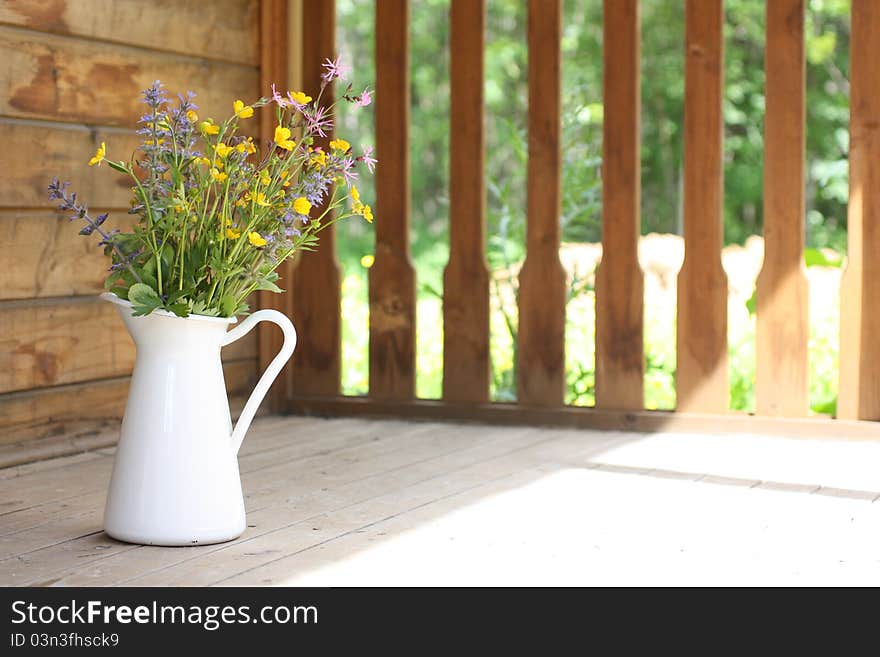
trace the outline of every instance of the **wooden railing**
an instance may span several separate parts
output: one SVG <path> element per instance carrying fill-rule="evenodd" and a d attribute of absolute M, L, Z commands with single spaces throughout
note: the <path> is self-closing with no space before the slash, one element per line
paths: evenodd
<path fill-rule="evenodd" d="M 529 79 L 527 253 L 520 275 L 517 404 L 489 404 L 489 273 L 486 261 L 483 76 L 485 0 L 451 0 L 450 258 L 444 277 L 444 370 L 442 401 L 415 399 L 416 282 L 409 251 L 409 1 L 376 0 L 376 150 L 380 163 L 376 176 L 376 255 L 370 274 L 369 396 L 340 396 L 339 270 L 331 228 L 318 252 L 301 258 L 292 272 L 291 293 L 280 300 L 299 328 L 300 345 L 276 397 L 276 408 L 295 412 L 395 414 L 650 429 L 694 423 L 704 427 L 768 430 L 779 422 L 802 433 L 828 432 L 829 422 L 808 419 L 808 295 L 803 265 L 805 97 L 804 0 L 772 0 L 767 3 L 766 68 L 765 261 L 757 284 L 757 416 L 728 413 L 727 279 L 720 261 L 723 242 L 723 0 L 681 0 L 686 13 L 684 153 L 684 263 L 678 279 L 676 413 L 643 411 L 643 275 L 638 262 L 640 187 L 640 36 L 638 0 L 604 0 L 603 254 L 596 281 L 596 408 L 565 407 L 565 273 L 559 259 L 561 176 L 560 137 L 560 72 L 561 0 L 530 0 L 528 14 Z M 873 67 L 880 58 L 880 2 L 852 0 L 849 258 L 842 285 L 839 416 L 845 420 L 880 420 L 880 120 L 880 79 Z M 333 2 L 302 2 L 302 62 L 306 91 L 318 88 L 319 61 L 333 55 Z M 877 425 L 838 421 L 833 426 L 876 435 Z M 267 331 L 261 342 L 262 355 L 269 358 L 275 347 Z"/>

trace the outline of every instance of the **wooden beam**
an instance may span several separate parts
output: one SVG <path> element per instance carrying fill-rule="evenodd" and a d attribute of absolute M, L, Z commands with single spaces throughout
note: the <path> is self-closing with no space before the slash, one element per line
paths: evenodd
<path fill-rule="evenodd" d="M 450 120 L 450 258 L 444 274 L 444 343 L 443 398 L 450 401 L 488 402 L 491 371 L 489 348 L 490 323 L 489 276 L 486 254 L 486 214 L 484 92 L 485 0 L 452 0 L 450 15 L 451 46 L 450 51 L 451 103 Z"/>
<path fill-rule="evenodd" d="M 340 272 L 336 254 L 336 228 L 331 226 L 320 233 L 320 242 L 316 252 L 304 254 L 295 261 L 290 287 L 292 292 L 293 310 L 291 318 L 297 328 L 299 341 L 292 363 L 291 390 L 298 394 L 337 394 L 340 389 Z M 316 99 L 321 86 L 322 61 L 334 58 L 335 0 L 311 1 L 303 2 L 302 25 L 302 71 L 303 90 Z M 334 102 L 332 86 L 323 91 L 322 104 L 328 106 Z M 326 147 L 333 134 L 328 134 L 327 138 L 316 141 L 316 146 Z M 323 211 L 323 207 L 315 207 L 311 216 L 319 216 Z"/>
<path fill-rule="evenodd" d="M 496 425 L 531 425 L 614 431 L 689 433 L 781 435 L 796 438 L 833 438 L 849 440 L 880 440 L 880 424 L 873 422 L 833 420 L 826 418 L 770 418 L 735 412 L 720 415 L 659 411 L 624 411 L 568 406 L 548 408 L 507 403 L 475 404 L 454 404 L 439 400 L 418 400 L 414 402 L 377 401 L 361 397 L 294 397 L 289 406 L 289 411 L 296 414 L 322 416 L 388 417 L 399 420 L 466 421 Z"/>
<path fill-rule="evenodd" d="M 559 258 L 561 193 L 560 121 L 561 52 L 561 0 L 530 0 L 528 4 L 528 72 L 529 94 L 527 188 L 527 255 L 519 277 L 519 324 L 517 358 L 517 391 L 519 403 L 528 405 L 561 406 L 564 400 L 565 386 L 565 314 L 566 292 L 565 273 Z"/>
<path fill-rule="evenodd" d="M 728 411 L 729 400 L 727 337 L 727 281 L 720 257 L 723 244 L 723 168 L 722 157 L 723 129 L 722 106 L 723 84 L 723 0 L 686 0 L 685 116 L 684 137 L 684 220 L 685 260 L 678 278 L 677 307 L 677 356 L 676 389 L 678 411 L 721 413 Z"/>
<path fill-rule="evenodd" d="M 638 0 L 604 0 L 603 78 L 603 98 L 604 110 L 603 131 L 602 258 L 596 277 L 596 407 L 634 411 L 643 408 L 644 389 L 643 306 L 644 289 L 643 276 L 638 259 L 638 245 L 640 229 L 640 33 Z"/>
<path fill-rule="evenodd" d="M 877 331 L 880 326 L 880 80 L 875 67 L 880 58 L 880 4 L 872 0 L 852 0 L 850 126 L 850 186 L 848 220 L 848 259 L 842 282 L 841 297 L 839 417 L 850 419 L 880 420 L 880 338 Z"/>
<path fill-rule="evenodd" d="M 762 415 L 804 416 L 809 410 L 808 387 L 809 294 L 803 259 L 805 236 L 804 215 L 805 89 L 804 0 L 774 0 L 766 5 L 766 86 L 764 197 L 764 261 L 757 283 L 756 411 Z"/>
<path fill-rule="evenodd" d="M 409 114 L 409 0 L 377 0 L 375 19 L 376 28 L 375 51 L 376 73 L 376 151 L 379 164 L 376 173 L 376 204 L 377 208 L 375 260 L 369 271 L 370 332 L 369 337 L 369 392 L 372 397 L 390 399 L 410 399 L 415 397 L 416 325 L 415 275 L 410 255 Z"/>

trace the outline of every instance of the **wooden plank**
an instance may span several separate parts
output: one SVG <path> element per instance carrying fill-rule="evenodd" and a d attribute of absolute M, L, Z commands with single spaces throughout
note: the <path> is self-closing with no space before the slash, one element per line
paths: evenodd
<path fill-rule="evenodd" d="M 219 2 L 181 2 L 177 0 L 87 0 L 54 0 L 50 1 L 6 0 L 0 4 L 0 23 L 50 33 L 83 37 L 88 39 L 134 46 L 154 50 L 175 52 L 192 56 L 252 65 L 257 65 L 257 7 L 259 0 L 223 0 Z"/>
<path fill-rule="evenodd" d="M 376 0 L 376 75 L 376 153 L 380 163 L 376 172 L 376 203 L 378 220 L 375 225 L 375 262 L 369 270 L 370 335 L 369 340 L 369 394 L 377 398 L 407 399 L 415 397 L 416 323 L 415 275 L 410 257 L 409 115 L 409 0 Z"/>
<path fill-rule="evenodd" d="M 259 47 L 260 69 L 260 95 L 270 97 L 273 83 L 282 89 L 289 84 L 288 59 L 288 0 L 261 0 L 260 5 L 260 38 Z M 261 369 L 265 370 L 281 349 L 283 342 L 283 334 L 277 327 L 265 321 L 258 327 L 259 343 L 259 357 Z M 267 404 L 275 412 L 281 410 L 288 395 L 288 385 L 290 374 L 289 362 L 275 380 L 267 396 Z M 292 314 L 290 295 L 262 291 L 258 293 L 259 308 L 274 308 L 288 316 Z M 263 111 L 260 115 L 260 138 L 262 143 L 271 143 L 277 121 L 274 111 Z M 290 279 L 293 267 L 292 260 L 280 265 L 277 271 L 281 285 L 286 285 Z"/>
<path fill-rule="evenodd" d="M 684 132 L 684 217 L 685 260 L 678 278 L 677 313 L 677 364 L 676 379 L 677 407 L 680 411 L 725 413 L 729 402 L 727 339 L 727 281 L 720 258 L 723 241 L 723 172 L 722 153 L 723 131 L 722 105 L 723 87 L 723 0 L 686 0 L 685 123 Z"/>
<path fill-rule="evenodd" d="M 300 394 L 337 394 L 340 389 L 340 361 L 341 343 L 340 320 L 340 272 L 336 254 L 335 228 L 331 227 L 321 231 L 318 251 L 300 256 L 294 266 L 291 288 L 293 304 L 292 320 L 296 323 L 299 339 L 296 356 L 292 360 L 291 389 Z M 310 95 L 316 98 L 321 82 L 321 62 L 327 58 L 334 58 L 335 2 L 303 2 L 303 25 L 309 27 L 303 30 L 302 44 L 303 88 Z M 322 102 L 329 106 L 333 101 L 332 88 L 324 90 Z M 315 208 L 313 215 L 321 214 L 321 208 Z M 325 145 L 333 136 L 328 134 Z"/>
<path fill-rule="evenodd" d="M 809 294 L 803 258 L 805 236 L 804 217 L 805 87 L 804 0 L 777 0 L 766 5 L 766 94 L 764 189 L 764 261 L 757 283 L 756 411 L 763 415 L 804 416 L 809 410 L 808 389 Z"/>
<path fill-rule="evenodd" d="M 0 398 L 0 444 L 10 444 L 60 435 L 74 437 L 116 428 L 123 414 L 128 391 L 128 376 L 103 380 L 2 394 Z M 256 379 L 256 358 L 246 358 L 223 363 L 228 392 L 233 397 L 249 394 Z M 70 452 L 76 451 L 76 445 L 72 443 Z"/>
<path fill-rule="evenodd" d="M 880 420 L 880 341 L 876 332 L 880 323 L 880 166 L 880 79 L 876 71 L 876 64 L 880 59 L 880 5 L 872 0 L 853 0 L 852 7 L 850 123 L 850 186 L 848 216 L 848 262 L 842 280 L 841 296 L 839 417 L 849 419 Z"/>
<path fill-rule="evenodd" d="M 528 4 L 528 68 L 529 94 L 527 192 L 527 255 L 519 276 L 519 325 L 517 359 L 517 392 L 519 402 L 526 405 L 561 406 L 564 400 L 565 384 L 564 354 L 566 286 L 564 269 L 559 259 L 561 195 L 560 182 L 561 160 L 560 150 L 561 0 L 530 0 Z"/>
<path fill-rule="evenodd" d="M 258 73 L 254 67 L 198 60 L 171 54 L 148 52 L 123 46 L 96 43 L 73 37 L 64 37 L 0 26 L 0 58 L 5 64 L 0 70 L 0 87 L 7 90 L 0 98 L 0 114 L 10 117 L 117 126 L 132 127 L 145 110 L 139 93 L 159 78 L 171 93 L 195 91 L 200 115 L 222 119 L 232 114 L 231 102 L 237 98 L 254 100 L 258 91 Z M 246 130 L 250 127 L 244 121 L 241 127 Z"/>
<path fill-rule="evenodd" d="M 490 326 L 489 275 L 486 254 L 486 207 L 484 97 L 484 56 L 486 7 L 485 0 L 452 0 L 450 15 L 450 78 L 451 86 L 450 133 L 450 257 L 444 275 L 443 321 L 444 331 L 443 397 L 446 401 L 488 403 L 491 372 L 489 345 Z"/>
<path fill-rule="evenodd" d="M 127 159 L 140 142 L 133 130 L 95 129 L 70 125 L 55 124 L 47 125 L 0 118 L 0 141 L 5 145 L 0 151 L 0 168 L 4 172 L 0 185 L 0 208 L 50 208 L 50 203 L 47 199 L 47 186 L 53 176 L 73 182 L 72 189 L 91 207 L 128 208 L 132 197 L 130 179 L 104 166 L 91 168 L 86 164 L 102 141 L 107 143 L 108 158 Z M 21 153 L 39 153 L 39 157 L 28 158 L 26 166 L 22 166 Z"/>
<path fill-rule="evenodd" d="M 114 306 L 94 297 L 75 299 L 54 299 L 0 303 L 0 393 L 79 382 L 95 379 L 128 375 L 134 363 L 135 348 Z M 255 358 L 257 337 L 246 336 L 222 351 L 224 358 Z"/>
<path fill-rule="evenodd" d="M 596 407 L 637 411 L 644 407 L 643 276 L 638 259 L 638 243 L 640 232 L 640 26 L 638 0 L 604 0 L 603 93 L 604 112 L 603 131 L 602 258 L 596 278 Z"/>
<path fill-rule="evenodd" d="M 861 439 L 880 440 L 880 425 L 874 422 L 834 420 L 825 417 L 787 418 L 756 416 L 741 412 L 730 412 L 725 415 L 658 411 L 624 411 L 568 406 L 557 408 L 545 408 L 506 403 L 474 404 L 455 404 L 444 401 L 418 400 L 411 402 L 381 401 L 357 397 L 300 397 L 293 398 L 289 406 L 290 412 L 303 415 L 385 418 L 391 417 L 415 420 L 464 421 L 495 425 L 525 425 L 655 433 L 660 432 L 674 432 L 724 434 L 738 434 L 747 433 L 809 438 Z"/>
<path fill-rule="evenodd" d="M 84 237 L 77 234 L 83 223 L 71 223 L 67 214 L 52 211 L 30 210 L 0 210 L 0 252 L 5 254 L 5 281 L 0 293 L 0 300 L 69 296 L 95 295 L 104 291 L 103 283 L 110 263 L 96 237 Z M 130 230 L 134 219 L 123 209 L 113 210 L 94 208 L 92 213 L 111 212 L 105 227 Z"/>

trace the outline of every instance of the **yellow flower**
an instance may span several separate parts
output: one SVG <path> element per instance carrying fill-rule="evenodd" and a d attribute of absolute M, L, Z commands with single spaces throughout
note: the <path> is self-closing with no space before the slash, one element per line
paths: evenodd
<path fill-rule="evenodd" d="M 219 133 L 219 126 L 215 125 L 211 119 L 202 122 L 200 125 L 202 132 L 207 135 L 215 135 Z"/>
<path fill-rule="evenodd" d="M 195 159 L 196 160 L 194 161 L 203 166 L 210 166 L 211 164 L 211 160 L 206 157 L 200 157 Z"/>
<path fill-rule="evenodd" d="M 188 120 L 192 123 L 196 123 L 198 120 L 198 114 L 193 110 L 191 109 L 186 112 L 186 116 Z"/>
<path fill-rule="evenodd" d="M 232 228 L 226 228 L 225 234 L 228 239 L 238 239 L 241 235 L 240 231 L 236 230 Z"/>
<path fill-rule="evenodd" d="M 215 168 L 212 168 L 210 173 L 213 180 L 219 182 L 224 182 L 227 178 L 227 174 L 219 171 Z"/>
<path fill-rule="evenodd" d="M 353 185 L 350 190 L 351 198 L 356 201 L 360 201 L 360 196 L 359 192 L 356 187 L 356 186 Z"/>
<path fill-rule="evenodd" d="M 263 171 L 261 172 L 260 181 L 259 181 L 263 186 L 267 186 L 271 183 L 271 179 L 267 171 Z"/>
<path fill-rule="evenodd" d="M 278 147 L 289 151 L 293 150 L 295 143 L 290 138 L 291 134 L 291 130 L 280 125 L 275 127 L 274 140 Z"/>
<path fill-rule="evenodd" d="M 362 213 L 364 217 L 369 223 L 373 223 L 374 218 L 371 209 L 370 205 L 364 205 Z"/>
<path fill-rule="evenodd" d="M 148 139 L 144 141 L 144 145 L 150 146 L 163 144 L 165 140 L 161 138 L 160 138 L 156 140 L 150 139 Z"/>
<path fill-rule="evenodd" d="M 317 150 L 312 153 L 311 161 L 315 166 L 319 168 L 323 168 L 326 164 L 326 159 L 327 157 L 325 151 Z"/>
<path fill-rule="evenodd" d="M 293 208 L 296 213 L 303 215 L 308 215 L 310 211 L 312 206 L 310 202 L 304 197 L 298 197 L 293 204 Z"/>
<path fill-rule="evenodd" d="M 330 148 L 335 150 L 339 150 L 346 153 L 350 148 L 350 143 L 343 139 L 338 138 L 333 140 L 329 144 Z"/>
<path fill-rule="evenodd" d="M 268 207 L 272 204 L 268 202 L 264 193 L 258 192 L 255 198 L 255 202 L 259 205 L 263 207 Z"/>
<path fill-rule="evenodd" d="M 304 105 L 312 100 L 312 97 L 300 91 L 290 91 L 289 94 L 293 101 L 301 105 Z"/>
<path fill-rule="evenodd" d="M 254 114 L 254 109 L 250 106 L 246 106 L 243 101 L 239 100 L 235 100 L 233 104 L 233 109 L 236 116 L 243 119 L 252 117 Z"/>
<path fill-rule="evenodd" d="M 253 137 L 248 137 L 246 141 L 241 142 L 236 145 L 235 149 L 240 153 L 245 153 L 252 154 L 256 152 L 256 148 L 253 142 Z"/>
<path fill-rule="evenodd" d="M 219 157 L 224 158 L 234 149 L 222 142 L 219 142 L 216 147 L 216 152 Z"/>
<path fill-rule="evenodd" d="M 106 151 L 106 146 L 105 142 L 101 142 L 101 145 L 97 149 L 94 156 L 89 160 L 88 165 L 90 166 L 99 165 L 105 159 Z"/>
<path fill-rule="evenodd" d="M 257 232 L 253 231 L 248 234 L 248 239 L 251 244 L 256 247 L 262 247 L 267 244 L 266 240 Z"/>
<path fill-rule="evenodd" d="M 370 254 L 363 256 L 360 260 L 361 266 L 368 269 L 373 265 L 375 261 L 375 257 Z"/>

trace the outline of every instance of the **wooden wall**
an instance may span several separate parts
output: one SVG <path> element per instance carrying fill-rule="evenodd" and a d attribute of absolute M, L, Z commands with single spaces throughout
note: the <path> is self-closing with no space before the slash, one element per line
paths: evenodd
<path fill-rule="evenodd" d="M 234 98 L 253 99 L 260 95 L 259 0 L 0 0 L 0 220 L 0 447 L 60 435 L 84 435 L 116 424 L 121 416 L 135 351 L 113 307 L 97 299 L 108 264 L 94 238 L 84 238 L 46 199 L 46 186 L 53 175 L 69 180 L 92 209 L 111 211 L 108 227 L 130 225 L 126 211 L 131 194 L 125 181 L 105 166 L 89 168 L 87 162 L 100 142 L 107 141 L 108 157 L 127 158 L 137 143 L 132 127 L 143 112 L 138 93 L 158 78 L 173 92 L 193 90 L 202 116 L 225 117 Z M 257 371 L 257 331 L 223 351 L 228 388 L 233 399 L 250 391 Z"/>

